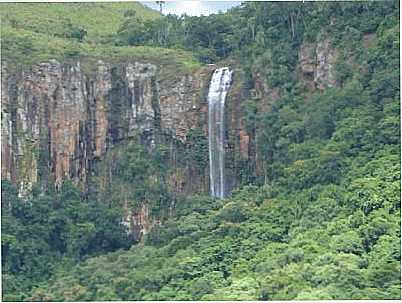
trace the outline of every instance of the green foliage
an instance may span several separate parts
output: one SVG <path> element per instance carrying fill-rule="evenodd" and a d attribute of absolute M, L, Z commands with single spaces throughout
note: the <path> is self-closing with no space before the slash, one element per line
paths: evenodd
<path fill-rule="evenodd" d="M 170 16 L 149 20 L 125 8 L 120 24 L 114 28 L 119 35 L 111 37 L 108 43 L 137 47 L 101 45 L 100 50 L 87 51 L 90 45 L 67 39 L 54 39 L 57 46 L 46 51 L 55 53 L 116 54 L 132 55 L 136 52 L 150 52 L 147 58 L 166 54 L 162 64 L 181 53 L 153 46 L 191 50 L 205 63 L 228 57 L 240 59 L 244 66 L 248 90 L 252 89 L 256 79 L 280 90 L 280 97 L 267 112 L 261 112 L 259 104 L 264 96 L 258 96 L 243 103 L 244 125 L 255 138 L 260 172 L 242 170 L 242 182 L 229 199 L 219 201 L 203 196 L 176 197 L 169 189 L 167 178 L 170 168 L 169 142 L 159 138 L 154 146 L 145 145 L 137 138 L 111 151 L 103 163 L 113 177 L 107 180 L 110 186 L 82 203 L 79 192 L 67 183 L 59 193 L 35 195 L 26 202 L 18 198 L 16 189 L 7 181 L 2 184 L 2 211 L 3 299 L 12 300 L 263 300 L 400 299 L 400 164 L 399 43 L 398 4 L 394 2 L 326 3 L 303 3 L 248 2 L 224 14 L 217 14 L 206 17 Z M 325 36 L 341 50 L 335 70 L 339 85 L 323 92 L 306 92 L 296 81 L 299 46 L 306 41 L 313 42 Z M 152 217 L 162 219 L 163 224 L 156 224 L 139 243 L 126 250 L 116 250 L 131 245 L 120 223 L 122 215 L 121 205 L 125 202 L 134 209 L 143 204 L 150 206 Z M 4 40 L 13 42 L 5 47 L 7 57 L 16 50 L 36 54 L 42 52 L 47 36 L 38 30 L 35 34 L 9 25 Z M 188 134 L 185 158 L 179 160 L 202 172 L 207 162 L 207 141 L 200 128 L 195 128 Z M 372 44 L 364 49 L 362 42 L 367 34 L 373 35 Z M 82 25 L 89 33 L 84 39 L 91 39 L 91 27 Z M 174 209 L 176 216 L 166 215 Z M 250 163 L 239 163 L 242 168 Z M 258 73 L 259 79 L 251 78 Z"/>
<path fill-rule="evenodd" d="M 161 217 L 165 216 L 168 207 L 174 199 L 168 187 L 166 179 L 167 178 L 169 153 L 167 147 L 161 143 L 153 147 L 145 147 L 140 141 L 140 137 L 135 137 L 125 146 L 121 146 L 110 151 L 108 157 L 97 169 L 100 176 L 105 175 L 107 170 L 114 176 L 110 183 L 105 190 L 100 190 L 101 197 L 113 205 L 118 205 L 123 206 L 124 202 L 131 209 L 136 209 L 141 205 L 146 204 L 150 207 L 151 215 Z"/>
<path fill-rule="evenodd" d="M 208 160 L 208 141 L 201 128 L 193 128 L 188 131 L 187 137 L 187 152 L 186 154 L 190 161 L 194 163 L 195 167 L 201 171 L 207 166 Z"/>
<path fill-rule="evenodd" d="M 112 211 L 97 201 L 89 201 L 83 202 L 80 198 L 80 193 L 75 187 L 67 183 L 63 184 L 62 190 L 57 194 L 50 193 L 33 197 L 27 201 L 18 198 L 15 188 L 6 181 L 2 181 L 2 198 L 4 202 L 2 212 L 2 267 L 7 279 L 4 280 L 3 291 L 8 294 L 8 298 L 13 298 L 17 300 L 25 299 L 29 290 L 38 283 L 48 279 L 63 258 L 75 260 L 75 262 L 88 256 L 115 250 L 119 248 L 127 248 L 130 243 L 124 228 L 120 223 L 122 214 L 116 209 Z"/>
<path fill-rule="evenodd" d="M 134 12 L 146 19 L 155 19 L 160 18 L 160 14 L 148 8 L 137 2 L 131 3 L 40 3 L 25 3 L 21 4 L 15 3 L 1 3 L 0 15 L 2 20 L 2 25 L 10 25 L 16 28 L 28 30 L 39 33 L 48 34 L 54 34 L 57 29 L 62 30 L 68 22 L 75 27 L 86 29 L 88 33 L 87 39 L 91 41 L 98 41 L 107 36 L 115 33 L 129 12 Z"/>
<path fill-rule="evenodd" d="M 136 48 L 124 46 L 120 47 L 115 46 L 116 42 L 116 34 L 119 28 L 126 19 L 136 14 L 141 16 L 142 20 L 153 20 L 160 19 L 160 14 L 137 3 L 71 3 L 63 4 L 25 3 L 21 4 L 15 3 L 1 3 L 0 15 L 2 20 L 1 34 L 2 46 L 2 58 L 7 60 L 9 70 L 51 59 L 56 59 L 63 61 L 73 58 L 82 58 L 103 59 L 112 62 L 130 59 L 150 61 L 168 65 L 177 72 L 190 71 L 198 68 L 199 64 L 193 55 L 185 51 L 153 47 L 147 47 L 142 44 Z"/>
<path fill-rule="evenodd" d="M 257 118 L 257 112 L 258 112 L 257 108 L 257 104 L 256 100 L 247 100 L 242 103 L 242 110 L 244 114 L 245 124 L 246 129 L 248 133 L 252 133 L 255 131 Z"/>
<path fill-rule="evenodd" d="M 108 44 L 101 44 L 81 43 L 74 39 L 67 39 L 45 35 L 46 34 L 28 31 L 24 29 L 16 29 L 6 26 L 2 26 L 1 33 L 3 58 L 7 58 L 9 68 L 13 67 L 18 68 L 25 65 L 31 65 L 38 62 L 53 59 L 64 61 L 70 58 L 72 54 L 77 58 L 87 58 L 108 60 L 109 62 L 113 62 L 125 60 L 144 60 L 165 65 L 178 72 L 189 71 L 199 67 L 199 63 L 195 59 L 193 55 L 185 51 L 143 46 L 134 47 L 122 46 L 119 47 Z"/>
<path fill-rule="evenodd" d="M 246 208 L 241 206 L 234 203 L 227 203 L 222 209 L 219 213 L 218 218 L 222 219 L 222 220 L 234 223 L 238 223 L 246 220 L 247 218 L 247 210 Z"/>
<path fill-rule="evenodd" d="M 353 69 L 351 65 L 347 62 L 345 58 L 339 58 L 336 63 L 335 69 L 336 71 L 336 80 L 341 84 L 345 83 L 345 82 L 353 76 Z"/>

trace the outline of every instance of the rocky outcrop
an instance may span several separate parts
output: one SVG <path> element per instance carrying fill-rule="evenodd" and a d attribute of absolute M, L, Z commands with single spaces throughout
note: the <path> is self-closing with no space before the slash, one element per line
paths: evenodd
<path fill-rule="evenodd" d="M 150 214 L 149 206 L 144 203 L 139 206 L 137 210 L 131 211 L 127 211 L 127 215 L 123 220 L 123 222 L 127 227 L 128 232 L 131 236 L 134 241 L 138 241 L 146 234 L 151 230 L 151 228 L 157 224 L 159 225 L 161 224 L 160 220 L 152 218 Z"/>
<path fill-rule="evenodd" d="M 334 71 L 334 67 L 338 54 L 338 50 L 332 47 L 330 39 L 326 38 L 324 39 L 319 39 L 317 43 L 310 43 L 306 42 L 302 44 L 299 53 L 299 78 L 301 81 L 309 91 L 313 91 L 317 89 L 323 90 L 329 87 L 333 87 L 337 85 Z"/>
<path fill-rule="evenodd" d="M 110 149 L 124 140 L 140 133 L 151 143 L 157 130 L 161 129 L 184 143 L 187 132 L 204 118 L 206 102 L 202 93 L 209 80 L 210 69 L 203 69 L 192 74 L 178 74 L 173 78 L 164 78 L 160 67 L 150 63 L 136 62 L 124 62 L 113 64 L 101 61 L 91 63 L 76 61 L 61 63 L 54 59 L 34 66 L 29 70 L 17 71 L 9 71 L 5 62 L 2 67 L 2 176 L 11 180 L 19 186 L 21 196 L 25 195 L 34 184 L 40 182 L 44 187 L 51 181 L 58 184 L 67 179 L 75 181 L 85 191 L 87 187 L 88 177 L 93 160 L 100 158 Z"/>

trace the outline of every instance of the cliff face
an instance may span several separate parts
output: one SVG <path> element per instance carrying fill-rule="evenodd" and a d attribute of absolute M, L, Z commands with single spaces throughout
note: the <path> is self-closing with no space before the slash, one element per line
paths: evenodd
<path fill-rule="evenodd" d="M 74 61 L 66 63 L 51 60 L 34 66 L 29 70 L 9 71 L 6 62 L 2 66 L 2 176 L 11 180 L 19 185 L 21 195 L 26 194 L 35 183 L 39 182 L 45 187 L 49 180 L 59 184 L 66 179 L 70 179 L 81 185 L 84 192 L 87 187 L 88 177 L 93 159 L 100 159 L 114 146 L 138 133 L 143 134 L 151 145 L 156 131 L 163 130 L 185 145 L 188 131 L 198 126 L 207 136 L 207 102 L 206 97 L 213 66 L 205 67 L 192 74 L 178 74 L 166 73 L 162 66 L 139 62 L 123 62 L 113 64 L 101 61 L 93 62 Z M 257 99 L 258 112 L 269 111 L 272 104 L 280 98 L 280 90 L 269 87 L 260 69 L 256 67 L 252 72 L 253 90 L 246 88 L 243 79 L 241 66 L 235 67 L 234 82 L 228 96 L 227 107 L 228 139 L 226 147 L 229 152 L 226 161 L 231 176 L 229 182 L 236 185 L 235 163 L 257 159 L 254 136 L 245 129 L 242 102 L 247 99 Z M 329 39 L 323 39 L 316 43 L 304 43 L 299 50 L 298 79 L 310 92 L 336 86 L 334 67 L 338 51 L 331 46 Z M 207 191 L 207 178 L 187 173 L 179 172 L 170 178 L 175 191 L 188 192 L 195 190 Z M 185 182 L 190 177 L 195 180 Z"/>
<path fill-rule="evenodd" d="M 217 66 L 207 66 L 191 74 L 174 73 L 152 63 L 126 61 L 115 64 L 102 61 L 74 61 L 62 63 L 54 60 L 35 65 L 30 70 L 10 71 L 5 62 L 2 66 L 2 176 L 18 184 L 20 196 L 27 195 L 35 183 L 44 188 L 54 183 L 58 186 L 65 180 L 72 180 L 81 187 L 83 195 L 89 191 L 94 162 L 103 161 L 108 166 L 113 165 L 113 157 L 106 157 L 113 148 L 125 143 L 129 139 L 140 133 L 144 144 L 152 148 L 158 135 L 163 132 L 185 148 L 180 149 L 174 144 L 170 149 L 170 172 L 167 181 L 171 190 L 180 195 L 198 192 L 207 193 L 209 189 L 208 168 L 196 170 L 191 162 L 183 166 L 183 153 L 193 153 L 189 139 L 190 131 L 197 129 L 207 137 L 207 115 L 208 109 L 207 96 L 211 74 Z M 227 185 L 230 189 L 241 182 L 241 173 L 245 168 L 261 176 L 263 169 L 259 160 L 256 136 L 246 128 L 243 104 L 246 100 L 256 100 L 258 113 L 269 111 L 273 103 L 279 99 L 281 94 L 279 89 L 270 87 L 259 68 L 252 69 L 252 89 L 246 86 L 243 68 L 231 62 L 234 73 L 234 80 L 226 102 L 227 140 L 225 146 L 226 151 Z M 337 50 L 331 47 L 328 39 L 315 44 L 304 43 L 299 50 L 299 63 L 296 69 L 299 81 L 311 92 L 337 85 L 333 68 L 337 55 Z M 150 217 L 148 205 L 142 204 L 139 209 L 128 211 L 126 221 L 137 239 L 160 220 Z M 174 212 L 174 204 L 167 211 L 171 216 Z"/>
<path fill-rule="evenodd" d="M 60 185 L 63 180 L 69 179 L 80 185 L 85 193 L 93 159 L 101 159 L 110 149 L 126 139 L 140 132 L 151 145 L 156 131 L 161 129 L 185 143 L 187 133 L 194 125 L 205 119 L 206 100 L 203 94 L 205 85 L 209 80 L 209 69 L 203 69 L 191 75 L 176 75 L 172 78 L 166 77 L 160 67 L 149 63 L 131 62 L 123 62 L 119 64 L 111 64 L 101 61 L 91 63 L 76 61 L 62 64 L 54 59 L 23 71 L 9 71 L 6 64 L 2 64 L 2 176 L 19 185 L 20 195 L 25 195 L 39 181 L 45 188 L 50 180 Z"/>

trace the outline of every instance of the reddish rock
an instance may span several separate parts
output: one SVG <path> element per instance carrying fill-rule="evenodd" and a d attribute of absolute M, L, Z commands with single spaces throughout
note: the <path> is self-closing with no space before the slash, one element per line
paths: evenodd
<path fill-rule="evenodd" d="M 95 69 L 91 72 L 84 72 L 79 61 L 61 64 L 54 59 L 34 66 L 29 70 L 7 73 L 7 63 L 2 65 L 2 176 L 25 188 L 29 188 L 38 181 L 39 175 L 46 175 L 58 185 L 65 179 L 72 179 L 84 189 L 93 158 L 102 158 L 113 145 L 140 132 L 150 132 L 156 125 L 155 119 L 159 115 L 159 126 L 184 143 L 187 133 L 191 128 L 204 123 L 206 116 L 204 112 L 206 101 L 201 92 L 208 86 L 210 67 L 202 69 L 191 75 L 179 74 L 172 78 L 162 77 L 158 66 L 149 63 L 129 62 L 113 65 L 100 61 L 91 64 Z M 38 166 L 39 158 L 47 164 Z M 46 166 L 48 171 L 43 171 Z"/>
<path fill-rule="evenodd" d="M 244 130 L 240 130 L 239 134 L 240 140 L 240 152 L 241 156 L 245 159 L 248 159 L 249 153 L 249 143 L 250 139 L 246 132 Z"/>

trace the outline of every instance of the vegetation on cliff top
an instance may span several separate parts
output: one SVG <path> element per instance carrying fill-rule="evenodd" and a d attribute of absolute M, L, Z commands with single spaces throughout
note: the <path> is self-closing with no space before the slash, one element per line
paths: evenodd
<path fill-rule="evenodd" d="M 62 61 L 88 57 L 94 59 L 102 59 L 113 62 L 127 60 L 137 60 L 148 61 L 169 66 L 172 70 L 176 64 L 178 71 L 191 71 L 199 67 L 199 63 L 191 53 L 184 51 L 151 46 L 119 46 L 114 43 L 114 38 L 118 29 L 128 16 L 135 14 L 141 15 L 142 20 L 151 20 L 161 18 L 160 14 L 143 6 L 141 3 L 80 3 L 76 4 L 44 3 L 33 4 L 23 3 L 0 3 L 2 60 L 7 60 L 9 68 L 20 68 L 51 59 L 56 59 Z"/>
<path fill-rule="evenodd" d="M 245 76 L 243 83 L 247 89 L 255 89 L 252 71 L 257 69 L 269 86 L 281 89 L 280 97 L 268 112 L 255 110 L 262 99 L 257 96 L 244 103 L 248 131 L 255 133 L 263 167 L 262 172 L 243 171 L 242 183 L 233 193 L 232 197 L 222 201 L 203 196 L 175 197 L 168 194 L 164 176 L 167 149 L 161 144 L 151 153 L 147 153 L 141 145 L 134 141 L 116 155 L 116 178 L 110 192 L 106 196 L 91 197 L 86 204 L 78 203 L 78 193 L 68 185 L 63 192 L 33 196 L 31 203 L 21 203 L 9 182 L 2 186 L 2 197 L 10 203 L 2 203 L 3 298 L 7 300 L 63 301 L 86 300 L 209 300 L 400 299 L 400 158 L 399 7 L 397 2 L 360 2 L 356 3 L 291 3 L 248 3 L 226 14 L 196 18 L 191 22 L 227 22 L 229 28 L 244 29 L 235 36 L 242 43 L 230 45 L 230 31 L 212 34 L 220 36 L 209 40 L 206 59 L 235 56 L 241 61 Z M 318 40 L 318 32 L 326 35 L 339 50 L 339 57 L 334 67 L 338 85 L 323 91 L 308 92 L 296 76 L 298 50 L 302 44 Z M 113 200 L 122 194 L 122 188 L 132 204 L 147 198 L 157 216 L 175 201 L 176 215 L 153 228 L 142 241 L 128 249 L 130 242 L 116 221 L 123 210 Z M 193 50 L 200 59 L 205 50 L 200 48 L 211 27 L 200 26 L 196 34 L 187 36 L 196 41 L 187 45 L 185 40 L 178 48 Z M 205 157 L 205 138 L 194 133 L 194 162 Z M 219 41 L 224 35 L 230 51 L 219 54 Z M 131 33 L 121 30 L 116 38 L 122 43 Z M 160 45 L 152 39 L 140 43 Z M 152 180 L 147 173 L 157 175 Z M 372 37 L 368 44 L 364 37 Z M 39 203 L 44 209 L 35 208 Z"/>
<path fill-rule="evenodd" d="M 0 15 L 2 22 L 2 26 L 11 26 L 18 29 L 24 29 L 28 31 L 45 34 L 51 36 L 56 36 L 67 37 L 69 30 L 73 29 L 85 31 L 84 41 L 97 43 L 110 36 L 115 35 L 124 20 L 126 15 L 134 12 L 139 15 L 145 20 L 161 18 L 161 15 L 157 12 L 147 8 L 138 2 L 104 3 L 84 3 L 1 3 L 1 8 Z"/>

